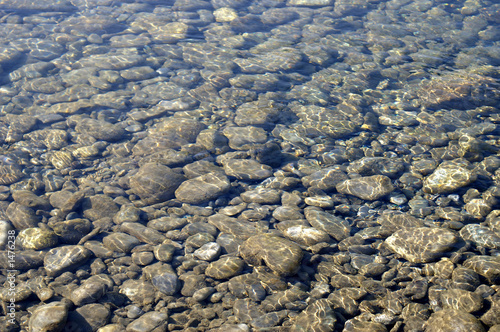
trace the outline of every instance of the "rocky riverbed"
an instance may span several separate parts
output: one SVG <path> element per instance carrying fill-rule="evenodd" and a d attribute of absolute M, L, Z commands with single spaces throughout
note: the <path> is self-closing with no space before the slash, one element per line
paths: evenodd
<path fill-rule="evenodd" d="M 286 0 L 70 0 L 0 0 L 0 268 L 0 331 L 39 332 L 284 331 L 407 332 L 500 332 L 500 108 L 500 5 L 493 0 Z"/>

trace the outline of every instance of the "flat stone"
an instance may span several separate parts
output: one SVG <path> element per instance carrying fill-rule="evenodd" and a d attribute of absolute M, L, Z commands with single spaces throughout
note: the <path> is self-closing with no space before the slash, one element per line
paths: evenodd
<path fill-rule="evenodd" d="M 488 256 L 480 255 L 469 258 L 463 263 L 464 267 L 469 268 L 473 270 L 480 275 L 484 276 L 491 282 L 495 284 L 500 283 L 500 256 Z"/>
<path fill-rule="evenodd" d="M 199 204 L 216 199 L 217 198 L 229 190 L 230 186 L 230 181 L 225 175 L 219 172 L 211 172 L 183 182 L 177 189 L 175 193 L 176 198 L 182 202 L 193 204 Z"/>
<path fill-rule="evenodd" d="M 407 260 L 414 263 L 425 263 L 438 260 L 448 252 L 452 250 L 459 240 L 458 236 L 451 230 L 439 228 L 415 227 L 399 229 L 391 236 L 386 239 L 385 243 L 390 250 L 400 255 Z"/>
<path fill-rule="evenodd" d="M 318 208 L 314 207 L 308 207 L 304 209 L 306 220 L 316 229 L 322 231 L 328 234 L 338 241 L 341 241 L 345 239 L 350 236 L 351 227 L 349 225 L 344 219 L 324 211 Z"/>
<path fill-rule="evenodd" d="M 458 159 L 451 161 L 446 161 L 440 164 L 434 172 L 425 179 L 423 188 L 424 192 L 434 194 L 439 194 L 452 192 L 468 185 L 476 180 L 477 176 L 474 172 L 469 169 L 470 163 L 464 159 Z"/>
<path fill-rule="evenodd" d="M 248 264 L 257 266 L 262 265 L 262 261 L 272 270 L 276 273 L 283 276 L 293 275 L 298 271 L 303 255 L 301 248 L 295 243 L 272 234 L 263 234 L 250 237 L 244 242 L 240 248 L 240 255 Z"/>
<path fill-rule="evenodd" d="M 428 332 L 485 332 L 483 326 L 479 320 L 472 315 L 468 313 L 463 311 L 459 311 L 451 309 L 446 309 L 433 313 L 429 319 L 425 324 L 425 331 Z"/>
<path fill-rule="evenodd" d="M 252 159 L 229 159 L 224 162 L 224 171 L 227 176 L 234 177 L 240 180 L 262 180 L 272 176 L 272 169 L 270 166 L 262 164 Z"/>
<path fill-rule="evenodd" d="M 243 201 L 247 203 L 270 204 L 278 204 L 281 200 L 281 191 L 275 189 L 261 188 L 256 188 L 258 189 L 250 190 L 246 191 L 240 195 Z"/>
<path fill-rule="evenodd" d="M 160 164 L 152 163 L 144 164 L 135 175 L 131 177 L 130 182 L 131 190 L 149 203 L 156 203 L 168 200 L 174 197 L 175 191 L 185 179 L 183 175 L 172 171 L 169 167 Z"/>
<path fill-rule="evenodd" d="M 477 224 L 469 224 L 460 229 L 460 235 L 464 240 L 468 241 L 472 241 L 476 246 L 480 246 L 491 249 L 500 249 L 500 237 L 494 232 L 488 228 L 484 226 Z"/>
<path fill-rule="evenodd" d="M 219 279 L 228 279 L 238 274 L 242 271 L 244 264 L 243 260 L 237 257 L 225 256 L 216 261 L 210 263 L 205 272 L 206 275 L 212 278 Z"/>
<path fill-rule="evenodd" d="M 87 261 L 87 260 L 91 255 L 91 251 L 79 245 L 74 246 L 65 246 L 52 249 L 47 253 L 44 259 L 44 267 L 47 272 L 48 276 L 57 276 L 64 272 L 73 270 Z"/>
<path fill-rule="evenodd" d="M 34 332 L 57 331 L 62 331 L 66 322 L 68 315 L 68 309 L 66 305 L 62 302 L 53 302 L 51 303 L 42 305 L 36 308 L 33 312 L 29 321 L 29 327 L 30 331 Z"/>
<path fill-rule="evenodd" d="M 390 178 L 386 176 L 380 175 L 374 175 L 370 176 L 346 180 L 342 182 L 336 186 L 337 191 L 344 194 L 349 194 L 365 200 L 376 200 L 390 193 L 394 190 L 394 186 L 393 186 Z"/>

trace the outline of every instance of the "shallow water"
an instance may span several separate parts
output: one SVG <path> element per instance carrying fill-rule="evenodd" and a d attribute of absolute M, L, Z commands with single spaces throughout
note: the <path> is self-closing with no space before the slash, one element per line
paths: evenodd
<path fill-rule="evenodd" d="M 496 1 L 384 0 L 296 0 L 58 1 L 0 0 L 0 246 L 2 317 L 1 331 L 40 331 L 47 325 L 46 317 L 55 317 L 55 331 L 232 331 L 447 331 L 452 321 L 463 331 L 500 331 L 500 284 L 499 151 L 500 6 Z"/>

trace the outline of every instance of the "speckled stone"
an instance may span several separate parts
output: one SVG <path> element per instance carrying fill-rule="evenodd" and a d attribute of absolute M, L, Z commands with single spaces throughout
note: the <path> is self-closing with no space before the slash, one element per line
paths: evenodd
<path fill-rule="evenodd" d="M 470 164 L 467 160 L 461 159 L 450 161 L 446 161 L 440 164 L 434 172 L 425 179 L 423 190 L 428 193 L 434 194 L 438 194 L 452 192 L 459 188 L 466 186 L 476 180 L 477 176 L 474 172 L 469 169 Z"/>
<path fill-rule="evenodd" d="M 395 189 L 389 177 L 381 175 L 374 175 L 370 176 L 346 180 L 342 182 L 336 186 L 337 191 L 344 194 L 348 194 L 353 195 L 362 199 L 369 200 L 376 200 L 390 193 Z"/>
<path fill-rule="evenodd" d="M 295 274 L 300 266 L 303 255 L 302 251 L 298 245 L 288 240 L 272 234 L 263 234 L 250 237 L 244 242 L 240 248 L 240 255 L 248 264 L 257 266 L 262 265 L 263 260 L 267 266 L 277 274 L 285 276 Z"/>
<path fill-rule="evenodd" d="M 458 243 L 458 236 L 451 230 L 439 228 L 412 227 L 399 230 L 385 240 L 385 243 L 390 250 L 400 255 L 407 260 L 414 263 L 425 263 L 435 261 L 439 259 L 449 251 L 453 249 L 454 245 Z"/>

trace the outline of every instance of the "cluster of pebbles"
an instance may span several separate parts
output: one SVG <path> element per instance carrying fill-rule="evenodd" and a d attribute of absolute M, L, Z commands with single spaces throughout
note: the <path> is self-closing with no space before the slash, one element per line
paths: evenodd
<path fill-rule="evenodd" d="M 500 332 L 500 113 L 499 106 L 500 50 L 500 4 L 489 0 L 289 0 L 285 1 L 217 0 L 71 0 L 0 0 L 0 201 L 1 331 L 155 332 L 164 331 L 355 331 Z M 15 251 L 7 240 L 13 229 L 16 233 Z M 15 276 L 15 299 L 9 291 L 11 274 Z"/>

